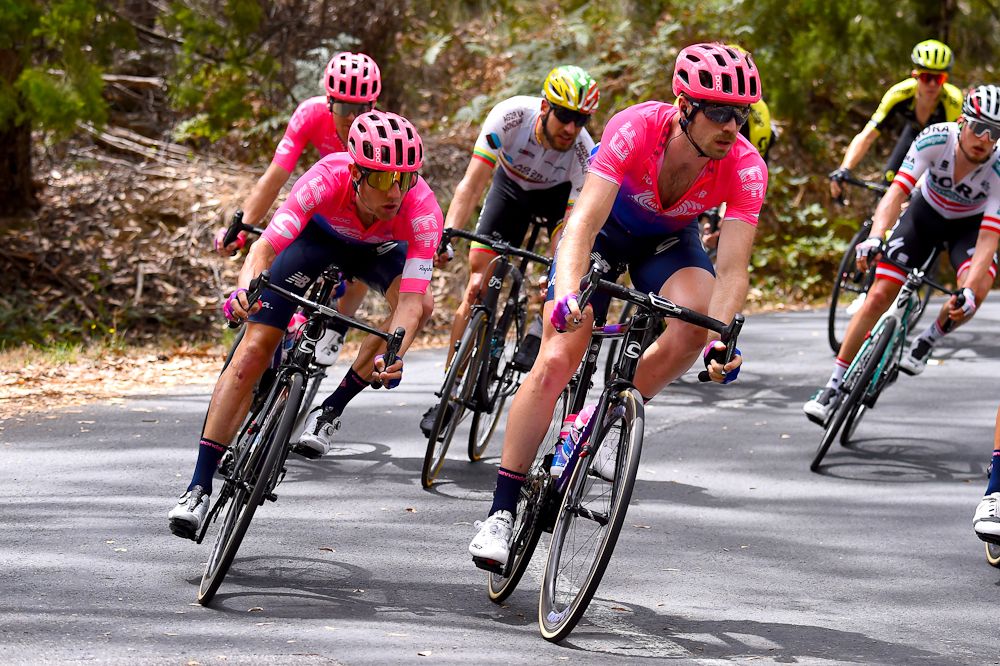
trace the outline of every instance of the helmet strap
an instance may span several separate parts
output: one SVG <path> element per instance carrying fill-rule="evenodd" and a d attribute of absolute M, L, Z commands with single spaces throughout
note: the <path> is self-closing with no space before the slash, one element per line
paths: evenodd
<path fill-rule="evenodd" d="M 679 119 L 679 123 L 681 130 L 700 157 L 709 157 L 693 139 L 689 133 L 688 129 L 699 109 L 697 104 L 687 99 L 690 108 L 686 113 L 682 111 Z"/>

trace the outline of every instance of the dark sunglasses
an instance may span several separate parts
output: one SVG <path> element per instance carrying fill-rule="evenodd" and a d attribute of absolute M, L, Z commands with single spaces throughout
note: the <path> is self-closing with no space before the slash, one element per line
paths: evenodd
<path fill-rule="evenodd" d="M 741 126 L 747 122 L 750 114 L 750 107 L 721 104 L 699 103 L 695 105 L 696 110 L 701 110 L 709 120 L 715 123 L 722 124 L 726 124 L 732 120 L 736 121 L 737 125 Z"/>
<path fill-rule="evenodd" d="M 357 116 L 372 110 L 374 107 L 374 103 L 353 103 L 334 101 L 330 99 L 330 108 L 332 113 L 338 116 L 347 117 L 352 115 Z"/>
<path fill-rule="evenodd" d="M 942 85 L 947 77 L 947 74 L 943 73 L 920 72 L 917 77 L 920 81 L 926 84 L 935 83 L 938 85 Z"/>
<path fill-rule="evenodd" d="M 361 169 L 362 177 L 367 184 L 377 190 L 384 192 L 390 191 L 393 185 L 398 183 L 400 188 L 401 193 L 405 194 L 415 185 L 418 178 L 418 172 L 381 171 L 377 171 Z"/>
<path fill-rule="evenodd" d="M 982 121 L 977 121 L 969 120 L 968 125 L 973 134 L 978 138 L 982 138 L 986 134 L 988 134 L 990 140 L 995 142 L 1000 140 L 1000 126 Z"/>
<path fill-rule="evenodd" d="M 579 127 L 583 127 L 590 121 L 590 115 L 558 106 L 553 105 L 549 108 L 559 122 L 566 125 L 573 124 Z"/>

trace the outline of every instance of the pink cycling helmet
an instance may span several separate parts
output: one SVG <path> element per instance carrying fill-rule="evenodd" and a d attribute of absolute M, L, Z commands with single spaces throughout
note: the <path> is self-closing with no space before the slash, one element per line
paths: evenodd
<path fill-rule="evenodd" d="M 381 90 L 381 81 L 379 68 L 373 59 L 367 55 L 361 53 L 341 52 L 332 58 L 326 68 L 324 76 L 324 84 L 328 95 L 337 101 L 353 103 L 375 102 Z"/>
<path fill-rule="evenodd" d="M 677 57 L 673 78 L 673 93 L 677 95 L 684 94 L 691 99 L 739 105 L 756 103 L 761 97 L 761 87 L 758 70 L 751 55 L 720 43 L 702 43 L 685 47 Z"/>
<path fill-rule="evenodd" d="M 356 165 L 362 168 L 379 171 L 417 171 L 422 165 L 423 151 L 422 142 L 414 126 L 406 119 L 393 113 L 374 110 L 356 117 L 349 131 L 348 140 L 348 149 Z"/>

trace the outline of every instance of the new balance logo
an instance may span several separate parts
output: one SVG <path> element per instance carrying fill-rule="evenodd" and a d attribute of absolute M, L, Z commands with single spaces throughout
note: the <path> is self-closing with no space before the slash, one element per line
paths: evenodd
<path fill-rule="evenodd" d="M 296 272 L 284 280 L 288 283 L 293 285 L 298 288 L 305 288 L 313 280 L 309 276 L 305 275 L 300 272 Z"/>

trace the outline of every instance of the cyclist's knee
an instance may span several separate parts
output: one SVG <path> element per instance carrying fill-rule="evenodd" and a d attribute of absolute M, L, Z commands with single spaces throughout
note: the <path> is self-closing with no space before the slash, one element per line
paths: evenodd
<path fill-rule="evenodd" d="M 869 291 L 862 307 L 863 311 L 877 316 L 886 311 L 898 292 L 898 285 L 885 281 L 876 281 Z"/>
<path fill-rule="evenodd" d="M 564 349 L 557 349 L 555 345 L 550 344 L 541 348 L 538 357 L 533 365 L 531 373 L 543 390 L 558 393 L 566 386 L 579 364 L 579 359 L 570 358 Z"/>

